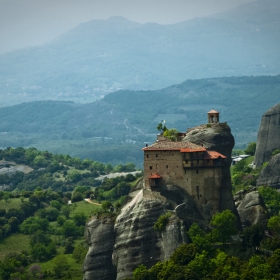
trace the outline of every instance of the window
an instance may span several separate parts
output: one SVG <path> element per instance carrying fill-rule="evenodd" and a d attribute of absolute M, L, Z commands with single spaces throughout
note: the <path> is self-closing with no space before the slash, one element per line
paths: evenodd
<path fill-rule="evenodd" d="M 196 174 L 200 173 L 199 172 L 198 168 L 196 171 Z"/>
<path fill-rule="evenodd" d="M 188 160 L 186 160 L 186 164 L 188 164 Z"/>
<path fill-rule="evenodd" d="M 149 158 L 149 155 L 146 155 L 147 158 Z"/>
<path fill-rule="evenodd" d="M 152 166 L 150 166 L 150 170 L 152 170 Z"/>
<path fill-rule="evenodd" d="M 158 157 L 158 154 L 156 154 L 156 157 Z"/>
<path fill-rule="evenodd" d="M 166 168 L 168 168 L 168 165 L 166 165 Z"/>

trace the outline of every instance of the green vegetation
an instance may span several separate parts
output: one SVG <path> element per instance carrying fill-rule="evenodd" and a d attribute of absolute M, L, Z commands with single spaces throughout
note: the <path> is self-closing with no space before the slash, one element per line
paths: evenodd
<path fill-rule="evenodd" d="M 253 156 L 255 155 L 256 147 L 256 142 L 250 142 L 247 147 L 244 151 L 245 154 L 249 154 L 249 155 Z"/>
<path fill-rule="evenodd" d="M 154 229 L 157 231 L 161 231 L 165 230 L 166 227 L 169 221 L 169 218 L 173 215 L 169 212 L 167 212 L 167 213 L 160 216 L 154 225 Z"/>
<path fill-rule="evenodd" d="M 272 156 L 274 156 L 280 153 L 280 149 L 277 149 L 272 152 Z"/>
<path fill-rule="evenodd" d="M 266 187 L 263 186 L 258 188 L 259 193 L 260 193 L 263 198 L 267 208 L 269 212 L 272 216 L 275 215 L 279 215 L 280 213 L 280 194 L 276 189 L 269 187 L 266 186 Z"/>
<path fill-rule="evenodd" d="M 139 178 L 130 174 L 112 179 L 96 180 L 101 175 L 105 175 L 111 172 L 124 172 L 135 171 L 134 163 L 119 164 L 114 167 L 110 164 L 104 164 L 88 159 L 83 160 L 60 154 L 55 155 L 47 151 L 42 152 L 34 148 L 8 148 L 0 151 L 0 163 L 9 169 L 14 169 L 20 165 L 24 165 L 24 171 L 4 172 L 0 176 L 0 184 L 4 186 L 0 193 L 0 280 L 18 279 L 22 280 L 33 279 L 81 279 L 82 275 L 81 265 L 88 248 L 83 239 L 85 223 L 94 215 L 98 217 L 107 216 L 114 219 L 131 188 L 136 184 Z M 91 200 L 86 202 L 86 198 Z"/>

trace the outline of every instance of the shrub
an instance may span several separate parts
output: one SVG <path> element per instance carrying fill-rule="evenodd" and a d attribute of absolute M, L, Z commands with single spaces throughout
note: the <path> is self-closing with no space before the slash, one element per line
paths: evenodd
<path fill-rule="evenodd" d="M 160 216 L 154 225 L 154 229 L 157 231 L 161 231 L 165 230 L 166 227 L 172 214 L 169 212 L 167 212 L 167 213 Z"/>

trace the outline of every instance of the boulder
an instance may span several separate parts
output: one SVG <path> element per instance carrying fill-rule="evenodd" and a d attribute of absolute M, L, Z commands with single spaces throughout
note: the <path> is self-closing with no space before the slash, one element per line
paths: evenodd
<path fill-rule="evenodd" d="M 267 221 L 267 217 L 268 219 L 267 213 L 268 213 L 264 202 L 261 196 L 258 191 L 254 191 L 247 193 L 244 197 L 239 203 L 237 210 L 240 217 L 242 223 L 246 223 L 253 224 L 260 224 L 264 226 L 265 228 Z"/>
<path fill-rule="evenodd" d="M 272 155 L 272 152 L 277 149 L 280 149 L 280 140 L 279 142 L 280 136 L 280 103 L 279 103 L 268 110 L 262 117 L 260 126 L 257 139 L 256 151 L 254 161 L 254 163 L 257 167 L 262 166 L 263 163 L 269 161 Z"/>

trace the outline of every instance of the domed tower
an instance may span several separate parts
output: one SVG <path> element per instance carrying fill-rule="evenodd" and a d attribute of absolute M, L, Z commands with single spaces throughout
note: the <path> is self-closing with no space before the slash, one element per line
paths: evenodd
<path fill-rule="evenodd" d="M 212 110 L 207 113 L 208 115 L 208 123 L 219 123 L 219 112 L 213 109 L 214 110 Z"/>

